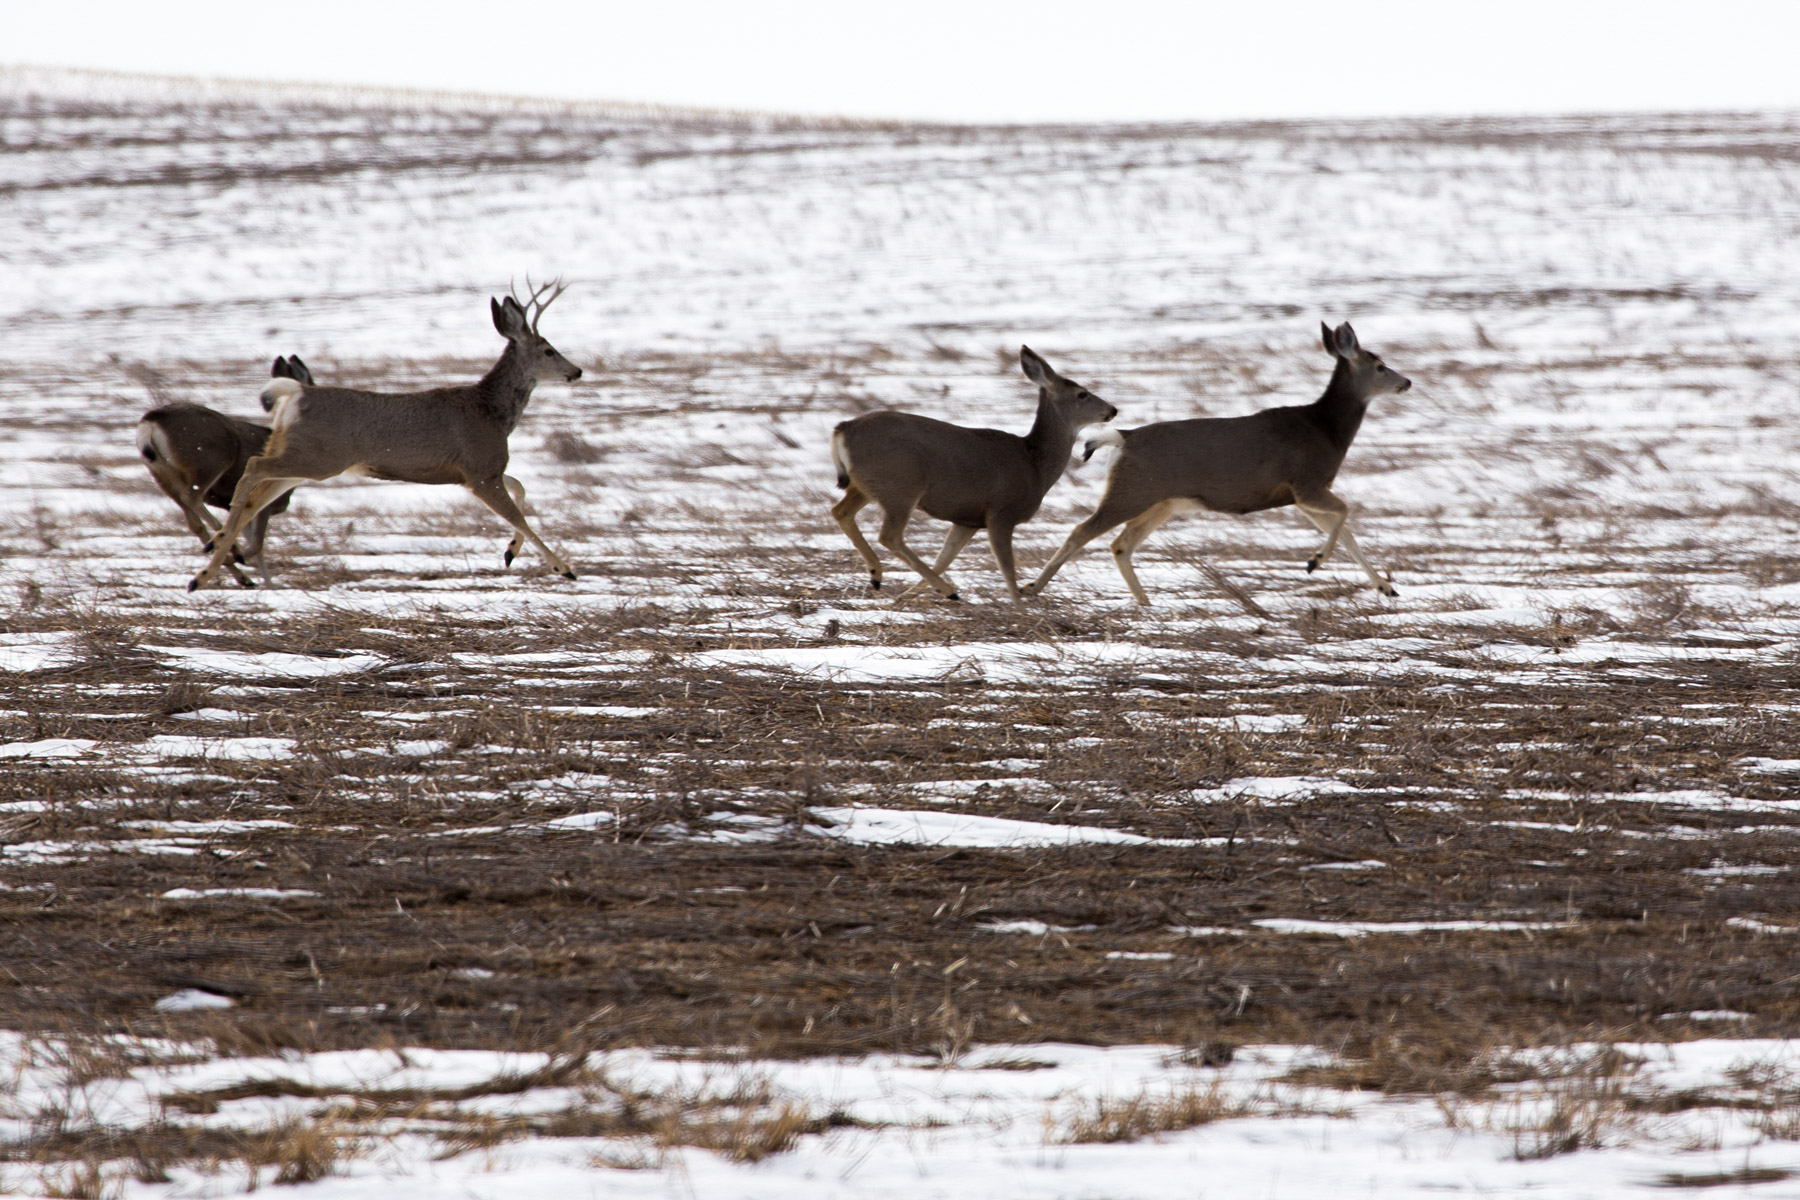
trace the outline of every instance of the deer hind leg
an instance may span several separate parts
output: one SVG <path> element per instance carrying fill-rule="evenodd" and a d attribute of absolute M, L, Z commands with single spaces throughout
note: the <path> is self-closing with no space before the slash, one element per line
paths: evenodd
<path fill-rule="evenodd" d="M 1061 567 L 1090 541 L 1134 516 L 1110 507 L 1104 496 L 1099 509 L 1074 527 L 1062 546 L 1045 566 L 1035 580 L 1022 589 L 1023 595 L 1032 596 L 1040 594 Z"/>
<path fill-rule="evenodd" d="M 944 544 L 936 560 L 931 569 L 941 576 L 974 536 L 980 532 L 980 528 L 952 524 L 946 535 Z M 902 592 L 899 598 L 903 599 L 924 584 L 922 579 Z"/>
<path fill-rule="evenodd" d="M 161 490 L 179 506 L 190 529 L 203 544 L 209 543 L 219 524 L 205 508 L 202 498 L 204 493 L 201 489 L 189 487 L 171 472 L 158 469 L 161 463 L 152 463 L 150 469 L 153 478 Z"/>
<path fill-rule="evenodd" d="M 536 546 L 554 570 L 567 579 L 574 580 L 576 576 L 569 564 L 547 545 L 530 527 L 523 513 L 515 503 L 502 477 L 495 477 L 466 485 L 469 491 L 514 528 L 518 534 Z"/>
<path fill-rule="evenodd" d="M 203 498 L 209 488 L 190 487 L 174 476 L 158 471 L 153 464 L 150 472 L 161 489 L 178 504 L 189 527 L 207 552 L 212 551 L 217 532 L 221 525 L 204 505 Z M 242 587 L 255 586 L 234 562 L 227 562 L 225 568 Z"/>
<path fill-rule="evenodd" d="M 1398 594 L 1386 577 L 1381 575 L 1365 555 L 1348 527 L 1348 505 L 1340 498 L 1327 491 L 1324 496 L 1297 503 L 1298 510 L 1328 536 L 1325 544 L 1308 562 L 1307 569 L 1310 574 L 1327 560 L 1340 540 L 1354 560 L 1363 570 L 1373 585 L 1383 595 L 1394 599 Z"/>
<path fill-rule="evenodd" d="M 851 541 L 868 567 L 872 589 L 880 589 L 882 581 L 882 571 L 879 558 L 867 541 L 855 521 L 856 514 L 869 503 L 870 497 L 852 482 L 847 486 L 845 494 L 831 509 L 831 514 Z"/>
<path fill-rule="evenodd" d="M 189 583 L 188 590 L 194 591 L 212 582 L 226 562 L 236 551 L 236 542 L 246 526 L 268 506 L 299 484 L 310 481 L 303 477 L 278 476 L 258 467 L 268 459 L 252 459 L 236 487 L 230 512 L 220 532 L 214 537 L 212 554 L 207 564 Z M 232 571 L 242 586 L 254 586 L 233 564 Z"/>
<path fill-rule="evenodd" d="M 1147 537 L 1174 515 L 1177 505 L 1173 499 L 1155 505 L 1129 522 L 1113 542 L 1111 548 L 1115 563 L 1138 604 L 1148 606 L 1151 602 L 1136 576 L 1132 561 L 1135 550 Z"/>
<path fill-rule="evenodd" d="M 880 544 L 894 553 L 920 574 L 923 579 L 948 599 L 960 599 L 955 586 L 945 577 L 936 572 L 906 545 L 903 534 L 912 514 L 913 504 L 908 504 L 904 507 L 889 508 L 884 504 L 884 519 L 877 539 Z"/>
<path fill-rule="evenodd" d="M 272 501 L 270 505 L 259 511 L 249 524 L 249 532 L 245 542 L 250 548 L 243 551 L 244 560 L 254 566 L 264 586 L 270 585 L 270 576 L 267 568 L 265 552 L 267 525 L 273 513 L 273 508 L 276 501 Z"/>

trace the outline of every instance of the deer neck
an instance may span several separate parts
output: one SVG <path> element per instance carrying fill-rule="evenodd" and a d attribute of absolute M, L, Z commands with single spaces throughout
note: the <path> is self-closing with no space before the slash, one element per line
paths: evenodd
<path fill-rule="evenodd" d="M 1047 393 L 1041 392 L 1036 418 L 1032 427 L 1024 439 L 1028 455 L 1045 491 L 1056 482 L 1067 466 L 1074 443 L 1075 431 L 1068 419 L 1050 400 Z"/>
<path fill-rule="evenodd" d="M 526 363 L 526 356 L 517 342 L 509 341 L 500 358 L 478 383 L 477 390 L 484 411 L 498 421 L 510 432 L 522 415 L 537 381 L 535 371 Z"/>
<path fill-rule="evenodd" d="M 1347 363 L 1339 359 L 1324 393 L 1311 407 L 1314 418 L 1339 451 L 1347 451 L 1357 433 L 1366 411 L 1368 399 L 1355 385 L 1352 372 Z"/>

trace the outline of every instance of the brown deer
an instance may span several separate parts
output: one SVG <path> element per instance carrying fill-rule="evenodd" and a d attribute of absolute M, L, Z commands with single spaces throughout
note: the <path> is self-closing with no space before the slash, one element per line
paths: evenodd
<path fill-rule="evenodd" d="M 959 599 L 956 587 L 943 573 L 975 534 L 986 529 L 992 551 L 1015 603 L 1020 599 L 1012 541 L 1014 529 L 1037 513 L 1045 494 L 1067 468 L 1078 427 L 1112 420 L 1118 409 L 1057 372 L 1029 347 L 1021 346 L 1020 363 L 1024 374 L 1040 388 L 1037 415 L 1031 430 L 1023 437 L 995 429 L 968 428 L 901 411 L 878 411 L 838 424 L 831 437 L 831 451 L 843 497 L 830 511 L 869 567 L 872 588 L 882 586 L 882 564 L 856 525 L 856 513 L 873 500 L 883 511 L 878 541 L 919 573 L 923 581 L 951 600 Z M 937 562 L 929 566 L 905 544 L 904 532 L 915 509 L 951 524 Z"/>
<path fill-rule="evenodd" d="M 137 446 L 155 482 L 180 507 L 190 528 L 210 553 L 219 523 L 207 510 L 206 505 L 228 511 L 234 491 L 249 459 L 261 453 L 270 433 L 268 426 L 189 403 L 162 405 L 144 414 L 136 429 Z M 240 587 L 256 586 L 236 564 L 253 563 L 266 584 L 269 580 L 263 552 L 269 517 L 288 509 L 288 497 L 284 495 L 257 514 L 234 561 L 225 564 Z M 271 375 L 310 385 L 313 377 L 298 356 L 275 358 Z"/>
<path fill-rule="evenodd" d="M 583 371 L 563 357 L 536 329 L 543 312 L 564 290 L 559 282 L 534 289 L 523 305 L 512 295 L 490 301 L 493 323 L 508 344 L 497 362 L 478 383 L 404 394 L 306 386 L 294 380 L 275 380 L 265 390 L 264 401 L 273 413 L 273 430 L 263 454 L 247 462 L 209 563 L 189 583 L 190 592 L 213 581 L 245 524 L 298 485 L 348 474 L 401 482 L 463 485 L 516 531 L 503 556 L 508 567 L 527 539 L 537 546 L 555 570 L 572 581 L 574 570 L 530 528 L 523 512 L 524 486 L 506 473 L 509 440 L 539 380 L 579 380 Z"/>
<path fill-rule="evenodd" d="M 1324 545 L 1306 564 L 1311 573 L 1328 559 L 1340 540 L 1382 595 L 1397 596 L 1395 589 L 1368 561 L 1347 526 L 1349 505 L 1329 490 L 1374 396 L 1408 391 L 1412 382 L 1385 365 L 1380 356 L 1361 347 L 1349 323 L 1333 329 L 1322 325 L 1324 347 L 1337 361 L 1323 396 L 1312 404 L 1272 408 L 1245 416 L 1161 422 L 1129 430 L 1105 430 L 1086 444 L 1089 457 L 1100 444 L 1119 447 L 1096 512 L 1078 524 L 1026 593 L 1039 595 L 1061 566 L 1089 541 L 1123 522 L 1126 526 L 1110 547 L 1119 570 L 1139 605 L 1151 603 L 1133 571 L 1132 554 L 1141 542 L 1173 515 L 1204 510 L 1240 515 L 1292 504 L 1327 536 Z"/>

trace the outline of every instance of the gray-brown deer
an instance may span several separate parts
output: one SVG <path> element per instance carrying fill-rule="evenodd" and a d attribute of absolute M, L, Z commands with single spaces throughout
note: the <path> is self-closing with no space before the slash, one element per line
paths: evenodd
<path fill-rule="evenodd" d="M 228 511 L 234 491 L 249 459 L 261 453 L 271 432 L 268 426 L 188 402 L 162 405 L 143 415 L 135 431 L 138 450 L 157 485 L 181 508 L 189 526 L 208 552 L 214 550 L 213 539 L 221 523 L 207 511 L 207 505 Z M 288 497 L 284 495 L 257 514 L 232 561 L 225 566 L 242 587 L 254 587 L 253 581 L 239 569 L 238 562 L 254 565 L 266 584 L 269 578 L 263 552 L 269 518 L 287 509 Z M 293 379 L 304 385 L 313 383 L 312 376 L 298 356 L 275 358 L 271 377 Z"/>
<path fill-rule="evenodd" d="M 1380 593 L 1392 597 L 1398 593 L 1367 559 L 1348 528 L 1349 505 L 1329 490 L 1374 396 L 1408 391 L 1412 382 L 1385 365 L 1380 356 L 1361 347 L 1348 322 L 1333 329 L 1322 324 L 1323 345 L 1336 362 L 1324 394 L 1313 404 L 1272 408 L 1245 416 L 1161 422 L 1129 430 L 1105 430 L 1086 444 L 1089 456 L 1102 444 L 1119 447 L 1103 496 L 1094 513 L 1077 525 L 1026 593 L 1039 595 L 1061 566 L 1089 541 L 1120 524 L 1126 525 L 1110 547 L 1119 570 L 1139 605 L 1151 603 L 1132 567 L 1132 554 L 1140 543 L 1173 515 L 1203 510 L 1240 515 L 1294 504 L 1327 538 L 1306 565 L 1313 572 L 1329 558 L 1340 540 Z"/>
<path fill-rule="evenodd" d="M 552 568 L 570 580 L 576 577 L 569 564 L 538 537 L 524 517 L 524 486 L 504 472 L 508 462 L 508 438 L 522 416 L 537 382 L 548 380 L 576 381 L 583 373 L 540 335 L 537 326 L 544 310 L 564 291 L 559 282 L 535 289 L 523 304 L 511 295 L 490 301 L 493 324 L 508 344 L 497 362 L 478 383 L 400 394 L 303 385 L 293 380 L 274 380 L 265 391 L 265 404 L 273 410 L 273 430 L 263 454 L 249 461 L 235 491 L 225 527 L 216 538 L 212 559 L 189 583 L 190 592 L 214 580 L 235 539 L 255 516 L 299 485 L 348 474 L 401 482 L 462 485 L 515 529 L 503 557 L 508 567 L 527 539 L 537 546 Z"/>
<path fill-rule="evenodd" d="M 1025 376 L 1040 387 L 1037 414 L 1031 430 L 1023 437 L 995 429 L 964 427 L 897 410 L 875 412 L 838 424 L 831 438 L 831 453 L 844 495 L 830 511 L 869 567 L 872 588 L 882 586 L 881 562 L 855 523 L 856 513 L 873 500 L 884 515 L 877 541 L 918 571 L 923 581 L 952 601 L 959 591 L 943 572 L 976 534 L 986 529 L 992 551 L 1015 603 L 1020 599 L 1012 542 L 1014 529 L 1037 513 L 1045 494 L 1067 468 L 1078 428 L 1114 418 L 1117 408 L 1061 375 L 1029 347 L 1021 346 L 1020 364 Z M 935 564 L 927 565 L 904 541 L 905 531 L 915 509 L 952 524 Z"/>

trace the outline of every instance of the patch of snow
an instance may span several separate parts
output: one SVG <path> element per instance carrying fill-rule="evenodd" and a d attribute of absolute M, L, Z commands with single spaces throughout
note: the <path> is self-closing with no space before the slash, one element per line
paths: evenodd
<path fill-rule="evenodd" d="M 857 807 L 814 807 L 811 812 L 831 823 L 826 826 L 807 826 L 809 832 L 861 844 L 902 844 L 1013 849 L 1040 847 L 1065 847 L 1088 844 L 1194 846 L 1192 839 L 1157 839 L 1123 831 L 1089 826 L 1051 824 L 952 812 L 915 811 Z"/>
<path fill-rule="evenodd" d="M 1534 922 L 1459 920 L 1378 922 L 1339 922 L 1282 918 L 1257 919 L 1251 924 L 1273 933 L 1343 937 L 1348 938 L 1374 935 L 1485 931 L 1500 932 L 1520 932 L 1550 930 L 1571 927 L 1567 922 Z"/>
<path fill-rule="evenodd" d="M 173 1013 L 230 1008 L 235 1006 L 235 1001 L 230 998 L 198 989 L 190 988 L 172 993 L 156 1001 L 153 1006 L 156 1011 Z"/>

